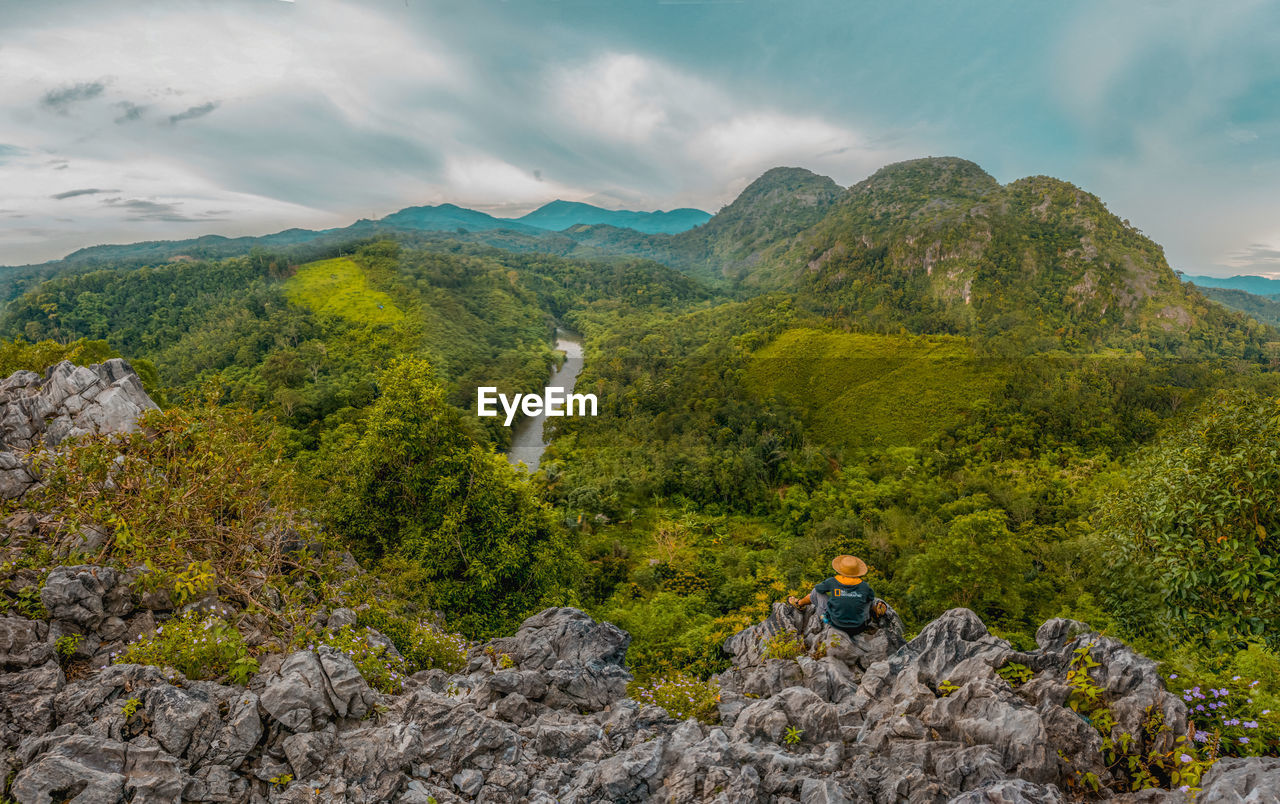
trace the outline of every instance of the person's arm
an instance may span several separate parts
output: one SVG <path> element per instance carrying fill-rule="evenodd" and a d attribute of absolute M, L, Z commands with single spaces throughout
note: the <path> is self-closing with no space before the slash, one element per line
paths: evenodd
<path fill-rule="evenodd" d="M 794 596 L 788 596 L 788 603 L 798 608 L 803 608 L 811 603 L 811 595 L 807 595 L 803 598 L 797 598 Z"/>

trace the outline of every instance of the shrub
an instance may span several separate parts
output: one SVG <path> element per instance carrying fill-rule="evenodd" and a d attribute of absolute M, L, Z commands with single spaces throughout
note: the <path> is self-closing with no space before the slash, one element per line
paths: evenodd
<path fill-rule="evenodd" d="M 1019 663 L 1013 662 L 1009 662 L 1001 667 L 996 671 L 998 675 L 1013 687 L 1018 687 L 1030 680 L 1035 673 L 1028 667 Z"/>
<path fill-rule="evenodd" d="M 317 539 L 312 525 L 294 513 L 301 507 L 296 474 L 288 462 L 281 460 L 281 446 L 245 412 L 217 406 L 214 395 L 195 407 L 146 413 L 139 432 L 114 436 L 84 436 L 43 457 L 44 487 L 25 496 L 23 505 L 34 512 L 56 514 L 60 538 L 76 534 L 85 526 L 104 528 L 112 537 L 91 561 L 122 566 L 147 565 L 149 582 L 167 587 L 178 603 L 216 591 L 221 599 L 272 611 L 280 609 L 267 587 L 291 595 L 293 575 L 320 563 L 292 547 Z M 266 579 L 266 584 L 245 584 L 245 578 Z"/>
<path fill-rule="evenodd" d="M 74 654 L 83 640 L 83 636 L 79 634 L 68 634 L 57 638 L 55 645 L 55 649 L 59 657 L 64 661 L 70 659 Z"/>
<path fill-rule="evenodd" d="M 678 720 L 693 718 L 708 724 L 717 722 L 719 716 L 718 705 L 720 696 L 718 684 L 710 680 L 703 680 L 681 673 L 677 673 L 653 679 L 645 683 L 632 682 L 628 693 L 637 701 L 661 707 Z"/>
<path fill-rule="evenodd" d="M 576 549 L 532 484 L 473 435 L 471 426 L 449 402 L 430 365 L 418 359 L 399 359 L 378 377 L 379 399 L 369 408 L 362 435 L 349 451 L 336 457 L 332 470 L 336 490 L 327 514 L 334 531 L 352 538 L 360 548 L 376 556 L 395 555 L 412 561 L 421 580 L 415 598 L 431 609 L 444 612 L 453 626 L 472 636 L 485 636 L 511 629 L 532 612 L 564 600 L 580 566 Z"/>
<path fill-rule="evenodd" d="M 1218 756 L 1258 756 L 1276 753 L 1280 748 L 1280 698 L 1261 689 L 1261 681 L 1236 674 L 1224 679 L 1220 676 L 1198 678 L 1172 674 L 1169 680 L 1170 689 L 1180 694 L 1186 704 L 1194 741 Z"/>
<path fill-rule="evenodd" d="M 209 679 L 225 677 L 236 684 L 244 684 L 258 669 L 257 660 L 251 656 L 236 628 L 218 617 L 202 617 L 192 612 L 180 618 L 174 618 L 158 626 L 153 633 L 143 635 L 125 647 L 115 659 L 116 663 L 142 664 L 173 668 L 190 679 Z"/>
<path fill-rule="evenodd" d="M 793 660 L 806 653 L 806 645 L 800 634 L 792 631 L 782 631 L 765 640 L 763 654 L 765 658 Z"/>
<path fill-rule="evenodd" d="M 1148 707 L 1140 734 L 1116 733 L 1117 721 L 1105 698 L 1105 691 L 1090 674 L 1100 664 L 1091 657 L 1092 643 L 1076 648 L 1067 676 L 1070 693 L 1066 704 L 1090 722 L 1102 737 L 1102 753 L 1105 763 L 1119 781 L 1121 790 L 1138 790 L 1159 787 L 1177 787 L 1186 792 L 1195 788 L 1202 776 L 1219 756 L 1214 746 L 1201 747 L 1184 735 L 1173 738 L 1173 751 L 1161 751 L 1153 748 L 1170 736 L 1172 729 L 1155 706 Z M 1070 784 L 1079 790 L 1099 791 L 1099 780 L 1091 773 L 1082 773 Z"/>
<path fill-rule="evenodd" d="M 359 624 L 374 628 L 389 638 L 407 661 L 407 672 L 411 674 L 424 670 L 439 668 L 451 672 L 458 672 L 465 666 L 468 643 L 464 636 L 374 607 L 359 613 Z"/>

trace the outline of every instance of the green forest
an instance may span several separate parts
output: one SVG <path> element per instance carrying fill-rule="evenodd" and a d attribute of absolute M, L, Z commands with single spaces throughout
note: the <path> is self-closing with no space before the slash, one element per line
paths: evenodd
<path fill-rule="evenodd" d="M 1160 248 L 1082 189 L 1042 176 L 1003 185 L 963 160 L 921 160 L 887 168 L 846 191 L 805 171 L 770 171 L 710 223 L 684 234 L 631 236 L 598 228 L 573 233 L 595 256 L 503 248 L 471 238 L 374 236 L 297 253 L 260 247 L 237 256 L 83 268 L 47 279 L 8 303 L 0 323 L 3 372 L 125 356 L 164 411 L 172 438 L 194 455 L 233 454 L 256 484 L 288 499 L 323 535 L 351 551 L 389 591 L 370 614 L 409 656 L 431 652 L 398 626 L 407 611 L 439 611 L 447 628 L 471 640 L 511 633 L 523 618 L 549 605 L 576 605 L 632 634 L 628 662 L 641 683 L 711 675 L 725 668 L 724 638 L 767 616 L 771 605 L 824 579 L 834 554 L 863 556 L 872 586 L 902 617 L 910 634 L 952 607 L 972 608 L 996 634 L 1029 651 L 1040 623 L 1059 615 L 1081 620 L 1162 662 L 1171 688 L 1232 687 L 1251 679 L 1250 735 L 1205 713 L 1200 727 L 1218 730 L 1223 755 L 1280 752 L 1280 528 L 1280 378 L 1272 358 L 1280 335 L 1267 324 L 1214 303 L 1173 275 Z M 508 466 L 509 427 L 474 416 L 475 387 L 492 384 L 505 393 L 539 391 L 557 360 L 551 337 L 558 326 L 582 336 L 586 363 L 577 388 L 600 398 L 600 416 L 562 420 L 537 473 Z M 173 544 L 145 557 L 178 577 L 195 559 Z M 93 472 L 89 454 L 63 487 Z"/>

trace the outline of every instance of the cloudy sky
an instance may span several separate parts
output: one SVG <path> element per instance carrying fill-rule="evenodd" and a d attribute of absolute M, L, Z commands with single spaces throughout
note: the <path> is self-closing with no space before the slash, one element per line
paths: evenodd
<path fill-rule="evenodd" d="M 972 158 L 1002 181 L 1043 173 L 1081 184 L 1165 246 L 1175 269 L 1215 274 L 1280 272 L 1280 4 L 1272 0 L 1075 0 L 1059 3 L 1019 0 L 740 0 L 736 3 L 675 0 L 175 0 L 93 2 L 0 0 L 0 265 L 40 261 L 99 243 L 338 226 L 408 206 L 449 201 L 498 214 L 519 214 L 556 197 L 636 210 L 696 206 L 713 212 L 771 165 L 800 165 L 851 185 L 885 163 L 927 154 Z"/>

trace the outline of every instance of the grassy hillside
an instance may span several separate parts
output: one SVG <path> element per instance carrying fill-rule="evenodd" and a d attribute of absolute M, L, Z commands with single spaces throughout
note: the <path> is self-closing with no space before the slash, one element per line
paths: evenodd
<path fill-rule="evenodd" d="M 937 336 L 893 336 L 791 329 L 754 354 L 746 373 L 746 385 L 762 397 L 776 396 L 798 407 L 812 434 L 827 445 L 853 447 L 915 445 L 955 424 L 972 405 L 989 397 L 1002 383 L 1002 374 L 992 361 L 978 360 L 964 338 Z"/>
<path fill-rule="evenodd" d="M 392 324 L 404 319 L 404 314 L 388 294 L 371 287 L 362 268 L 349 258 L 341 257 L 300 266 L 294 276 L 285 283 L 286 296 L 289 301 L 319 314 L 332 316 L 358 323 L 381 324 Z"/>

